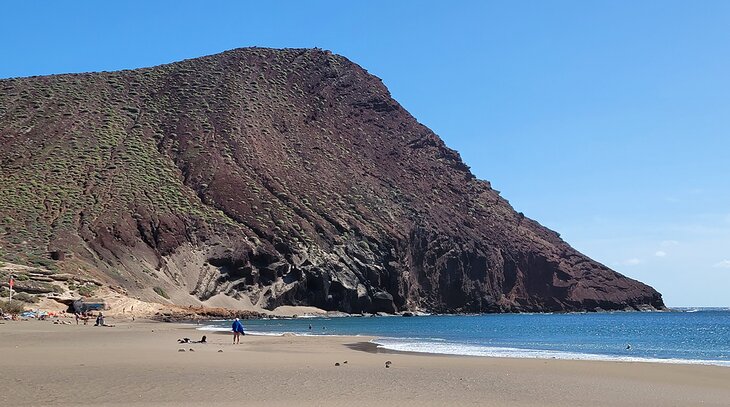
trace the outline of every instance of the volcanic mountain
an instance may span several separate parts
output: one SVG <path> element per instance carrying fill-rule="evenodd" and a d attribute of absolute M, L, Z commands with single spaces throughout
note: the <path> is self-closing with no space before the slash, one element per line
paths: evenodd
<path fill-rule="evenodd" d="M 147 301 L 271 309 L 283 305 L 307 305 L 353 313 L 413 311 L 448 312 L 492 312 L 663 309 L 661 295 L 648 286 L 617 273 L 574 250 L 555 233 L 514 210 L 488 182 L 476 179 L 458 155 L 396 102 L 380 80 L 346 58 L 322 50 L 249 48 L 145 69 L 0 80 L 0 257 L 9 262 L 50 264 L 67 273 L 89 275 Z"/>

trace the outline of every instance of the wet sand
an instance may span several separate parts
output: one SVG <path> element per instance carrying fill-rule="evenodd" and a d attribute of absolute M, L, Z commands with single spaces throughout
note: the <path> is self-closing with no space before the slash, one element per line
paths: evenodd
<path fill-rule="evenodd" d="M 145 322 L 120 322 L 113 328 L 54 324 L 40 321 L 22 322 L 5 321 L 0 327 L 0 406 L 209 406 L 288 406 L 295 405 L 318 406 L 434 406 L 455 405 L 480 406 L 730 406 L 730 368 L 710 366 L 639 363 L 487 358 L 377 352 L 363 337 L 296 337 L 244 336 L 240 345 L 231 345 L 231 336 L 196 331 L 185 325 Z M 209 344 L 177 344 L 177 338 L 199 339 L 204 334 L 208 336 Z M 385 368 L 385 361 L 392 361 L 391 368 Z"/>

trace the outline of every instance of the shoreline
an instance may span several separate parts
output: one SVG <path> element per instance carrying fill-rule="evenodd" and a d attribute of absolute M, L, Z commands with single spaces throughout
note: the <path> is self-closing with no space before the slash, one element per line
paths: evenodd
<path fill-rule="evenodd" d="M 522 357 L 512 356 L 484 355 L 475 355 L 455 353 L 446 353 L 403 350 L 392 349 L 376 342 L 378 338 L 374 338 L 371 342 L 358 342 L 348 345 L 351 349 L 364 352 L 376 354 L 380 353 L 395 354 L 403 354 L 419 356 L 435 356 L 448 357 L 481 358 L 507 359 L 514 360 L 532 360 L 536 361 L 551 360 L 582 362 L 594 362 L 635 364 L 633 363 L 664 365 L 697 366 L 709 366 L 723 368 L 730 368 L 730 362 L 706 360 L 645 358 L 637 357 L 627 358 L 623 359 L 619 358 L 612 358 L 606 355 L 584 354 L 587 356 L 596 356 L 596 358 L 573 358 L 567 357 L 563 358 L 527 356 Z"/>
<path fill-rule="evenodd" d="M 433 313 L 418 311 L 401 311 L 393 313 L 358 313 L 352 314 L 340 311 L 326 311 L 319 308 L 312 312 L 308 306 L 283 306 L 267 313 L 262 310 L 242 310 L 222 308 L 208 308 L 192 307 L 193 311 L 205 310 L 204 314 L 196 314 L 195 320 L 210 322 L 227 320 L 237 317 L 246 320 L 306 319 L 329 318 L 380 318 L 403 317 L 458 316 L 515 315 L 557 315 L 590 314 L 673 313 L 708 311 L 730 311 L 730 307 L 667 307 L 663 309 L 640 309 L 593 310 L 541 311 L 480 312 Z M 163 311 L 149 317 L 152 321 L 172 323 L 185 323 L 191 320 L 191 313 Z M 215 309 L 217 313 L 211 311 Z"/>
<path fill-rule="evenodd" d="M 288 336 L 299 337 L 348 338 L 352 339 L 354 346 L 350 349 L 371 353 L 404 354 L 419 356 L 435 356 L 508 359 L 521 360 L 525 359 L 538 361 L 545 360 L 556 360 L 594 362 L 654 364 L 664 365 L 711 366 L 723 368 L 730 368 L 730 361 L 716 360 L 686 359 L 667 359 L 636 356 L 620 356 L 586 353 L 579 353 L 564 351 L 499 347 L 493 347 L 489 349 L 497 349 L 501 352 L 509 352 L 508 356 L 497 352 L 477 354 L 466 353 L 410 350 L 389 348 L 387 344 L 380 343 L 378 340 L 389 338 L 366 334 L 360 335 L 284 332 L 266 332 L 254 331 L 250 333 L 246 334 L 250 336 L 275 337 L 283 337 Z M 198 327 L 190 326 L 197 331 L 219 334 L 225 334 L 229 332 L 226 328 L 222 327 L 218 329 L 204 329 L 208 327 L 214 328 L 213 324 Z"/>
<path fill-rule="evenodd" d="M 631 405 L 656 406 L 726 406 L 730 396 L 730 369 L 718 366 L 501 358 L 380 352 L 367 352 L 377 345 L 367 342 L 372 337 L 298 336 L 242 336 L 240 345 L 231 345 L 231 335 L 208 335 L 208 344 L 177 343 L 177 339 L 192 335 L 192 325 L 149 321 L 132 322 L 113 320 L 114 328 L 54 324 L 47 321 L 10 322 L 0 325 L 0 367 L 8 380 L 0 381 L 0 405 L 25 406 L 115 406 L 122 405 L 145 406 L 233 406 L 242 404 L 266 406 L 302 405 L 309 406 L 364 406 L 389 404 L 410 407 L 453 405 L 522 407 L 598 405 L 612 407 Z"/>

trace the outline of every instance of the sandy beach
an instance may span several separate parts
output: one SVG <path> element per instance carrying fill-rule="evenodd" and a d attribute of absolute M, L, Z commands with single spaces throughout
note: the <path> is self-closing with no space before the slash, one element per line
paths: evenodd
<path fill-rule="evenodd" d="M 374 352 L 366 337 L 298 337 L 244 336 L 240 345 L 231 345 L 229 335 L 198 331 L 187 325 L 149 322 L 106 321 L 117 324 L 113 328 L 55 324 L 45 321 L 6 321 L 0 325 L 0 406 L 98 406 L 121 405 L 148 406 L 232 406 L 236 405 L 283 406 L 299 405 L 316 406 L 363 406 L 372 405 L 427 406 L 460 405 L 487 406 L 730 406 L 730 368 L 710 366 L 443 356 Z M 177 338 L 199 339 L 207 333 L 209 344 L 177 344 Z M 392 361 L 391 368 L 385 369 L 385 361 Z"/>

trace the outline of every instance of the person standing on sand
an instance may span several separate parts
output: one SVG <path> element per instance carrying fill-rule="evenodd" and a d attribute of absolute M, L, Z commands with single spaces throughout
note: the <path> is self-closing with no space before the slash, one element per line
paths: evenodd
<path fill-rule="evenodd" d="M 233 337 L 233 344 L 240 344 L 240 337 L 241 335 L 245 335 L 244 330 L 244 328 L 242 324 L 238 318 L 236 318 L 233 323 L 232 325 Z"/>

